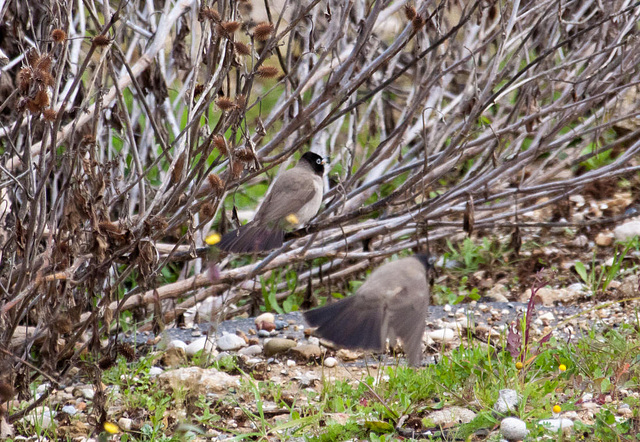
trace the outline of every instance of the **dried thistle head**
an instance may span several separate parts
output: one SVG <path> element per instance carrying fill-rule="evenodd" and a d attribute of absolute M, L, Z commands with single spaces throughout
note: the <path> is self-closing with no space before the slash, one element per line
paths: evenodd
<path fill-rule="evenodd" d="M 241 108 L 242 108 L 245 106 L 246 102 L 246 98 L 244 94 L 240 94 L 236 96 L 236 107 Z"/>
<path fill-rule="evenodd" d="M 36 71 L 40 70 L 43 71 L 49 71 L 51 70 L 52 60 L 50 55 L 48 54 L 44 54 L 40 57 L 39 57 L 33 66 Z"/>
<path fill-rule="evenodd" d="M 46 121 L 48 121 L 52 122 L 56 120 L 57 116 L 57 112 L 55 110 L 48 108 L 50 109 L 45 109 L 43 112 L 43 116 Z"/>
<path fill-rule="evenodd" d="M 262 22 L 255 26 L 254 31 L 254 38 L 259 41 L 265 41 L 269 39 L 274 30 L 274 28 L 272 24 L 268 22 Z"/>
<path fill-rule="evenodd" d="M 231 170 L 231 174 L 233 178 L 234 179 L 235 179 L 239 178 L 244 170 L 244 163 L 240 161 L 237 161 L 232 164 Z"/>
<path fill-rule="evenodd" d="M 110 38 L 105 35 L 97 35 L 99 36 L 95 36 L 92 40 L 92 44 L 98 47 L 106 46 L 110 44 L 111 42 Z"/>
<path fill-rule="evenodd" d="M 253 153 L 250 149 L 246 148 L 241 148 L 236 150 L 235 151 L 235 157 L 241 161 L 246 162 L 252 162 L 254 158 L 254 154 Z"/>
<path fill-rule="evenodd" d="M 412 25 L 413 27 L 416 31 L 420 29 L 424 26 L 425 23 L 424 18 L 419 15 L 416 15 L 412 20 Z"/>
<path fill-rule="evenodd" d="M 61 29 L 54 29 L 51 34 L 51 38 L 55 43 L 60 44 L 64 42 L 66 40 L 67 36 L 66 32 Z"/>
<path fill-rule="evenodd" d="M 203 8 L 200 12 L 201 16 L 213 22 L 218 23 L 221 21 L 221 17 L 217 10 L 216 10 L 212 8 Z"/>
<path fill-rule="evenodd" d="M 54 78 L 49 71 L 49 69 L 39 68 L 35 68 L 32 73 L 33 77 L 33 80 L 42 85 L 47 86 L 53 86 L 54 82 Z"/>
<path fill-rule="evenodd" d="M 217 148 L 220 153 L 224 155 L 228 155 L 228 151 L 227 146 L 225 139 L 222 135 L 214 135 L 213 138 L 213 143 L 215 148 Z"/>
<path fill-rule="evenodd" d="M 44 108 L 48 107 L 50 103 L 50 99 L 49 95 L 47 91 L 42 89 L 39 89 L 33 98 L 27 104 L 28 109 L 32 112 L 40 112 L 44 110 Z"/>
<path fill-rule="evenodd" d="M 234 47 L 235 51 L 238 55 L 245 56 L 246 56 L 251 54 L 251 50 L 249 46 L 243 43 L 239 42 L 234 42 Z"/>
<path fill-rule="evenodd" d="M 279 70 L 276 67 L 272 66 L 263 66 L 265 65 L 261 66 L 257 69 L 257 75 L 262 78 L 271 78 L 275 77 L 279 74 Z"/>
<path fill-rule="evenodd" d="M 404 9 L 404 13 L 406 18 L 410 21 L 411 21 L 418 15 L 414 6 L 410 4 L 405 4 Z"/>
<path fill-rule="evenodd" d="M 229 111 L 235 108 L 235 104 L 233 100 L 228 97 L 226 97 L 222 96 L 216 100 L 216 104 L 220 110 L 225 111 Z"/>
<path fill-rule="evenodd" d="M 219 28 L 224 32 L 221 32 L 230 35 L 237 31 L 241 27 L 241 23 L 237 21 L 224 21 L 219 24 Z"/>
<path fill-rule="evenodd" d="M 211 202 L 207 201 L 201 207 L 199 212 L 203 220 L 208 220 L 212 219 L 215 214 L 215 207 Z"/>
<path fill-rule="evenodd" d="M 212 190 L 215 195 L 221 195 L 224 190 L 225 186 L 225 184 L 223 180 L 216 174 L 212 173 L 208 175 L 207 179 L 210 186 Z"/>
<path fill-rule="evenodd" d="M 27 64 L 32 67 L 36 64 L 40 57 L 40 56 L 39 52 L 34 48 L 30 48 L 32 49 L 29 49 L 26 55 Z"/>
<path fill-rule="evenodd" d="M 197 84 L 194 89 L 194 97 L 197 97 L 201 95 L 205 89 L 205 85 L 203 84 Z"/>
<path fill-rule="evenodd" d="M 20 91 L 24 93 L 28 92 L 33 78 L 33 70 L 29 67 L 23 67 L 18 74 L 18 87 Z"/>

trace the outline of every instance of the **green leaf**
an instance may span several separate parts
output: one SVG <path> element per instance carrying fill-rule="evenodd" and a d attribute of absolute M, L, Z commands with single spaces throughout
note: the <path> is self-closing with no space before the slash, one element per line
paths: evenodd
<path fill-rule="evenodd" d="M 369 429 L 377 433 L 388 433 L 394 431 L 394 426 L 386 421 L 366 421 L 365 426 Z"/>
<path fill-rule="evenodd" d="M 577 262 L 576 261 L 575 266 L 576 271 L 583 281 L 586 283 L 588 282 L 588 278 L 586 269 L 583 263 L 581 262 Z"/>

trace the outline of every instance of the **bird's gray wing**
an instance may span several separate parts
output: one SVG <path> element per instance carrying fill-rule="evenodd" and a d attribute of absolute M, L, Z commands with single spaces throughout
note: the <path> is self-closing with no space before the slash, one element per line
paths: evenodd
<path fill-rule="evenodd" d="M 261 206 L 254 220 L 260 223 L 279 223 L 290 214 L 295 214 L 307 203 L 312 199 L 316 191 L 312 181 L 313 177 L 310 173 L 306 173 L 298 168 L 294 168 L 286 171 L 276 180 L 269 194 Z"/>
<path fill-rule="evenodd" d="M 311 326 L 318 327 L 315 334 L 340 346 L 352 349 L 363 349 L 380 351 L 384 350 L 384 341 L 388 320 L 388 314 L 382 302 L 371 302 L 372 300 L 359 291 L 358 293 L 327 305 L 323 307 L 305 312 L 305 318 Z"/>

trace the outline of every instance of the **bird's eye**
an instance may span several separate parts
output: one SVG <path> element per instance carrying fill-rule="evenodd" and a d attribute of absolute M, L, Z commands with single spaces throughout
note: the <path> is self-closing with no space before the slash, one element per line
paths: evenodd
<path fill-rule="evenodd" d="M 322 160 L 321 159 L 317 159 L 316 162 L 317 164 L 321 164 L 322 162 Z"/>

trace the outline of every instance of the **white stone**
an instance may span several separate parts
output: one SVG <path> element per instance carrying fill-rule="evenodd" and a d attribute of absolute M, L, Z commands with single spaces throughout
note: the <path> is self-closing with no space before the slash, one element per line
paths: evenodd
<path fill-rule="evenodd" d="M 160 367 L 154 366 L 149 369 L 149 376 L 154 377 L 159 375 L 165 371 Z"/>
<path fill-rule="evenodd" d="M 217 342 L 217 346 L 219 350 L 224 351 L 235 351 L 247 345 L 245 340 L 241 337 L 237 335 L 224 332 L 223 331 L 223 335 L 218 338 Z"/>
<path fill-rule="evenodd" d="M 62 412 L 67 414 L 71 416 L 75 415 L 77 413 L 77 409 L 72 405 L 66 405 L 62 407 Z"/>
<path fill-rule="evenodd" d="M 271 313 L 264 313 L 254 318 L 254 323 L 257 325 L 261 323 L 275 323 L 275 316 Z"/>
<path fill-rule="evenodd" d="M 427 336 L 432 339 L 436 342 L 447 343 L 452 341 L 456 335 L 452 329 L 446 328 L 435 330 L 427 333 Z"/>
<path fill-rule="evenodd" d="M 52 410 L 45 406 L 41 406 L 35 408 L 22 418 L 31 425 L 34 426 L 38 426 L 44 429 L 49 429 L 52 425 L 54 423 L 53 419 L 56 415 L 56 411 Z"/>
<path fill-rule="evenodd" d="M 503 389 L 499 391 L 499 397 L 494 405 L 494 410 L 499 413 L 504 415 L 515 411 L 520 402 L 520 397 L 516 390 L 510 389 Z"/>
<path fill-rule="evenodd" d="M 308 338 L 308 343 L 312 345 L 320 345 L 320 341 L 319 338 L 315 337 L 316 336 L 312 336 Z"/>
<path fill-rule="evenodd" d="M 118 420 L 118 422 L 117 423 L 120 429 L 124 431 L 131 431 L 132 427 L 133 420 L 128 418 L 122 417 Z"/>
<path fill-rule="evenodd" d="M 552 432 L 557 432 L 562 428 L 563 432 L 570 431 L 573 426 L 573 421 L 569 419 L 565 418 L 554 418 L 550 419 L 539 420 L 538 424 L 544 427 L 548 430 Z"/>
<path fill-rule="evenodd" d="M 630 239 L 636 236 L 640 235 L 640 221 L 630 221 L 618 226 L 614 230 L 614 235 L 617 240 L 622 242 Z"/>
<path fill-rule="evenodd" d="M 243 348 L 238 351 L 238 354 L 248 356 L 256 356 L 262 353 L 263 350 L 261 345 L 255 344 L 250 346 Z"/>
<path fill-rule="evenodd" d="M 619 407 L 617 411 L 619 415 L 620 415 L 625 418 L 629 418 L 633 417 L 633 411 L 630 409 L 632 408 L 626 407 L 627 408 Z"/>
<path fill-rule="evenodd" d="M 337 365 L 337 361 L 336 359 L 332 357 L 329 357 L 324 360 L 324 366 L 328 368 L 332 368 L 336 366 Z"/>
<path fill-rule="evenodd" d="M 198 351 L 203 350 L 208 353 L 216 353 L 215 345 L 214 341 L 206 336 L 204 336 L 197 339 L 188 345 L 185 349 L 185 353 L 190 357 L 195 355 Z"/>
<path fill-rule="evenodd" d="M 167 344 L 167 350 L 174 348 L 181 348 L 186 351 L 187 345 L 184 341 L 176 339 L 174 339 Z"/>
<path fill-rule="evenodd" d="M 476 414 L 472 411 L 462 407 L 454 406 L 435 411 L 426 416 L 427 420 L 434 423 L 437 426 L 443 426 L 453 424 L 459 425 L 471 422 L 475 418 Z"/>
<path fill-rule="evenodd" d="M 216 393 L 226 393 L 231 388 L 237 388 L 240 384 L 238 378 L 212 368 L 208 369 L 197 367 L 185 367 L 166 371 L 158 376 L 158 381 L 162 384 L 167 385 L 174 391 L 185 391 L 203 394 Z"/>
<path fill-rule="evenodd" d="M 527 427 L 525 422 L 517 418 L 513 417 L 507 417 L 501 421 L 500 427 L 500 431 L 503 437 L 508 441 L 519 441 L 524 439 L 528 433 Z"/>

